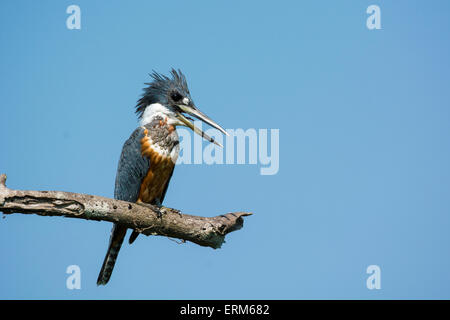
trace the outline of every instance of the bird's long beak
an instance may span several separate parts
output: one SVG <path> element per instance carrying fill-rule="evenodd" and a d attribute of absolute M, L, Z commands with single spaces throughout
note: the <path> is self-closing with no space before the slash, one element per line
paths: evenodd
<path fill-rule="evenodd" d="M 223 128 L 199 110 L 194 106 L 179 105 L 178 107 L 184 112 L 204 122 L 217 129 L 223 133 L 229 135 Z M 177 115 L 180 121 L 184 124 L 202 137 L 211 142 L 221 147 L 224 147 L 220 144 L 206 134 L 200 129 L 198 128 L 181 113 L 177 111 Z"/>

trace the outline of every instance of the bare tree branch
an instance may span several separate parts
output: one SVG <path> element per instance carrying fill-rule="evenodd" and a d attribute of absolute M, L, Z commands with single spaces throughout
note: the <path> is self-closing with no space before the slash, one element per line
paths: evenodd
<path fill-rule="evenodd" d="M 0 179 L 0 212 L 7 214 L 17 213 L 30 214 L 36 214 L 44 216 L 60 216 L 90 220 L 104 221 L 121 223 L 129 228 L 134 229 L 146 235 L 158 235 L 190 241 L 202 246 L 207 246 L 215 249 L 221 247 L 225 240 L 225 235 L 232 231 L 239 230 L 243 225 L 243 217 L 251 215 L 251 213 L 242 212 L 230 213 L 214 217 L 202 217 L 184 214 L 175 209 L 150 205 L 133 203 L 97 196 L 76 193 L 56 191 L 31 191 L 13 190 L 6 187 L 6 174 L 1 174 Z"/>

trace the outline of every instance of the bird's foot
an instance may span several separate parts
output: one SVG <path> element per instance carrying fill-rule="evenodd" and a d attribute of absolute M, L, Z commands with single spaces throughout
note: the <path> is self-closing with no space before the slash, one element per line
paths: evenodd
<path fill-rule="evenodd" d="M 156 207 L 157 218 L 161 219 L 164 212 L 161 210 L 163 207 L 161 202 L 157 199 L 156 199 L 154 204 Z"/>
<path fill-rule="evenodd" d="M 139 204 L 149 208 L 156 213 L 158 219 L 161 219 L 164 212 L 160 209 L 163 209 L 163 207 L 159 202 L 152 205 L 146 203 L 140 202 Z"/>
<path fill-rule="evenodd" d="M 157 218 L 160 219 L 161 219 L 164 213 L 161 209 L 162 209 L 162 206 L 157 206 L 155 210 L 156 212 Z"/>

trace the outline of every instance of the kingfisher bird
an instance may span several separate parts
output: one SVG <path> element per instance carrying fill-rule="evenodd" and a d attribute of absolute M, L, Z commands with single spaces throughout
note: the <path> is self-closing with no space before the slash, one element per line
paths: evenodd
<path fill-rule="evenodd" d="M 193 124 L 191 116 L 206 123 L 228 135 L 226 131 L 197 108 L 192 100 L 184 74 L 179 70 L 172 69 L 170 77 L 161 74 L 154 71 L 150 75 L 153 80 L 149 83 L 145 83 L 144 93 L 137 103 L 136 110 L 140 123 L 123 146 L 116 175 L 114 197 L 116 199 L 131 202 L 149 204 L 161 206 L 165 196 L 175 165 L 179 152 L 179 138 L 176 130 L 176 126 L 186 126 L 207 140 L 217 145 L 222 146 Z M 112 229 L 108 249 L 97 280 L 97 285 L 104 285 L 108 283 L 127 230 L 125 226 L 115 223 Z M 139 233 L 134 229 L 129 239 L 130 245 L 137 237 Z"/>

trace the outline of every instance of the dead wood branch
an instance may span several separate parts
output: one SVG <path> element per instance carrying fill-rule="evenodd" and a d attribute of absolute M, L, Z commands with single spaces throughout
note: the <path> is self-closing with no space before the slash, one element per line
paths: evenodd
<path fill-rule="evenodd" d="M 202 246 L 218 248 L 224 243 L 226 233 L 241 229 L 243 225 L 243 217 L 251 215 L 251 213 L 242 212 L 230 213 L 214 217 L 202 217 L 185 214 L 175 209 L 133 203 L 97 196 L 76 193 L 56 191 L 31 191 L 13 190 L 6 187 L 6 174 L 1 174 L 0 179 L 0 212 L 7 214 L 17 213 L 30 214 L 36 214 L 44 216 L 60 216 L 90 220 L 104 221 L 120 223 L 145 235 L 160 235 L 192 242 Z"/>

